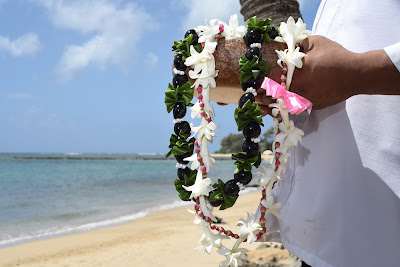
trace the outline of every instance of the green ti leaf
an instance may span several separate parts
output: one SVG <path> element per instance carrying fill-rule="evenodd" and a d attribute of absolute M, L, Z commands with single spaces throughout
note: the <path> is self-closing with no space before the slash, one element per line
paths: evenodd
<path fill-rule="evenodd" d="M 194 184 L 196 179 L 197 174 L 197 170 L 192 170 L 189 175 L 189 176 L 184 175 L 184 180 L 175 179 L 174 184 L 175 182 L 175 187 L 178 192 L 179 197 L 184 201 L 190 201 L 190 197 L 191 193 L 190 191 L 186 191 L 182 186 L 190 186 Z"/>
<path fill-rule="evenodd" d="M 272 20 L 268 18 L 264 20 L 258 20 L 256 16 L 250 18 L 245 22 L 248 28 L 248 32 L 250 30 L 257 30 L 261 32 L 261 34 L 263 34 L 272 30 L 272 27 L 269 25 L 271 21 Z"/>
<path fill-rule="evenodd" d="M 218 200 L 223 200 L 223 202 L 220 207 L 220 210 L 223 210 L 232 207 L 235 203 L 238 197 L 239 196 L 232 197 L 225 194 L 224 187 L 224 183 L 222 180 L 218 179 L 218 183 L 217 183 L 212 186 L 216 189 L 213 192 L 213 199 Z"/>
<path fill-rule="evenodd" d="M 269 66 L 267 62 L 263 60 L 259 60 L 258 56 L 254 56 L 252 60 L 251 61 L 246 58 L 245 55 L 242 55 L 239 61 L 240 71 L 240 78 L 241 82 L 246 82 L 249 78 L 253 77 L 255 79 L 262 79 L 268 74 L 269 70 Z"/>
<path fill-rule="evenodd" d="M 190 102 L 193 98 L 193 90 L 191 87 L 192 85 L 190 81 L 189 81 L 184 84 L 184 85 L 180 86 L 178 85 L 175 89 L 172 84 L 170 84 L 165 92 L 165 102 L 168 113 L 170 113 L 177 103 L 181 103 L 185 109 L 187 105 L 188 106 L 192 106 Z"/>
<path fill-rule="evenodd" d="M 171 154 L 174 155 L 182 155 L 190 152 L 192 153 L 194 149 L 194 146 L 195 138 L 193 137 L 188 140 L 185 140 L 188 138 L 189 134 L 185 135 L 182 130 L 179 136 L 174 134 L 171 135 L 169 148 L 170 148 L 169 152 L 165 155 L 167 159 Z"/>
<path fill-rule="evenodd" d="M 264 126 L 264 125 L 262 121 L 262 112 L 258 104 L 254 103 L 252 103 L 249 99 L 243 106 L 242 108 L 237 108 L 236 107 L 234 116 L 238 127 L 238 131 L 242 131 L 246 126 L 246 125 L 252 121 L 256 122 L 260 125 Z"/>
<path fill-rule="evenodd" d="M 232 159 L 235 160 L 234 164 L 238 166 L 237 167 L 234 173 L 235 174 L 241 171 L 251 171 L 253 166 L 257 168 L 258 168 L 261 163 L 261 154 L 259 151 L 258 155 L 252 158 L 248 158 L 247 153 L 243 152 L 238 152 L 240 153 L 236 153 L 232 154 Z"/>
<path fill-rule="evenodd" d="M 183 61 L 185 61 L 188 56 L 189 58 L 190 54 L 190 44 L 194 35 L 190 34 L 183 40 L 178 41 L 174 41 L 172 46 L 172 50 L 175 51 L 174 56 L 178 54 L 182 54 Z M 197 45 L 193 45 L 193 46 L 197 52 L 200 52 L 200 44 L 195 44 Z"/>

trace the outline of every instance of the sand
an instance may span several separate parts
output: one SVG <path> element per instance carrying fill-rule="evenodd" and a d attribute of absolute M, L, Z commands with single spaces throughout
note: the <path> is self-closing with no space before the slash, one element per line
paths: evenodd
<path fill-rule="evenodd" d="M 172 210 L 155 212 L 146 217 L 138 219 L 126 224 L 46 240 L 42 240 L 23 244 L 8 248 L 0 249 L 0 266 L 217 266 L 224 258 L 213 251 L 210 255 L 201 251 L 194 250 L 202 234 L 202 230 L 192 223 L 193 215 L 186 211 L 186 207 Z M 254 212 L 260 197 L 260 193 L 251 193 L 240 197 L 234 207 L 225 211 L 216 211 L 215 215 L 222 217 L 234 231 L 238 232 L 238 227 L 234 226 L 240 217 L 247 218 L 246 211 Z M 270 249 L 256 250 L 261 244 L 257 242 L 252 244 L 244 244 L 246 248 L 253 250 L 248 254 L 260 263 L 271 260 L 273 256 L 278 259 L 287 257 L 287 251 L 272 247 Z M 227 228 L 227 224 L 222 226 Z"/>

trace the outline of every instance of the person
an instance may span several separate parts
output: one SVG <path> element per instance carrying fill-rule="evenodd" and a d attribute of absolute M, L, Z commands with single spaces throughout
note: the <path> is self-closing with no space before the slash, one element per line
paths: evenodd
<path fill-rule="evenodd" d="M 314 108 L 309 116 L 305 111 L 299 116 L 292 116 L 296 126 L 304 131 L 303 143 L 289 151 L 291 158 L 280 189 L 276 193 L 276 202 L 282 203 L 281 215 L 282 219 L 277 228 L 273 225 L 278 223 L 273 216 L 267 218 L 269 228 L 279 230 L 280 239 L 286 248 L 310 266 L 399 266 L 400 262 L 400 39 L 400 0 L 322 0 L 313 25 L 313 34 L 300 44 L 301 50 L 308 55 L 303 60 L 303 68 L 295 70 L 290 90 L 310 100 Z M 269 97 L 258 95 L 257 99 L 264 112 L 268 112 Z"/>

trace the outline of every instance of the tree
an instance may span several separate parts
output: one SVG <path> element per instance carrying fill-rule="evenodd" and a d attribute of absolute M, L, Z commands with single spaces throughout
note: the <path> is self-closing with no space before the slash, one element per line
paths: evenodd
<path fill-rule="evenodd" d="M 218 153 L 234 153 L 242 151 L 242 143 L 244 142 L 244 138 L 243 134 L 239 133 L 240 134 L 232 134 L 232 133 L 227 136 L 221 139 L 221 149 L 215 152 Z M 272 144 L 274 131 L 273 133 L 273 127 L 271 127 L 260 136 L 261 140 L 259 144 L 261 153 L 265 151 L 266 150 L 270 150 Z"/>
<path fill-rule="evenodd" d="M 246 20 L 251 17 L 256 16 L 261 19 L 271 18 L 272 20 L 271 25 L 275 26 L 279 26 L 279 23 L 283 21 L 287 21 L 288 17 L 291 16 L 296 20 L 302 16 L 299 10 L 299 4 L 297 0 L 240 0 L 241 5 L 241 9 L 240 11 Z"/>

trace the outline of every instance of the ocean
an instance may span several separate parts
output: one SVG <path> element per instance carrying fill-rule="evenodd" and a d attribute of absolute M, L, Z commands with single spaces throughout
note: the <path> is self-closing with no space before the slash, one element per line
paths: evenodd
<path fill-rule="evenodd" d="M 174 179 L 177 179 L 174 160 L 165 160 L 163 155 L 152 154 L 20 154 L 2 153 L 0 157 L 0 248 L 41 239 L 49 238 L 128 222 L 147 215 L 152 212 L 191 204 L 184 202 L 179 199 L 174 187 Z M 217 160 L 217 167 L 211 170 L 209 175 L 215 182 L 218 178 L 226 181 L 233 178 L 235 167 L 232 160 Z"/>

